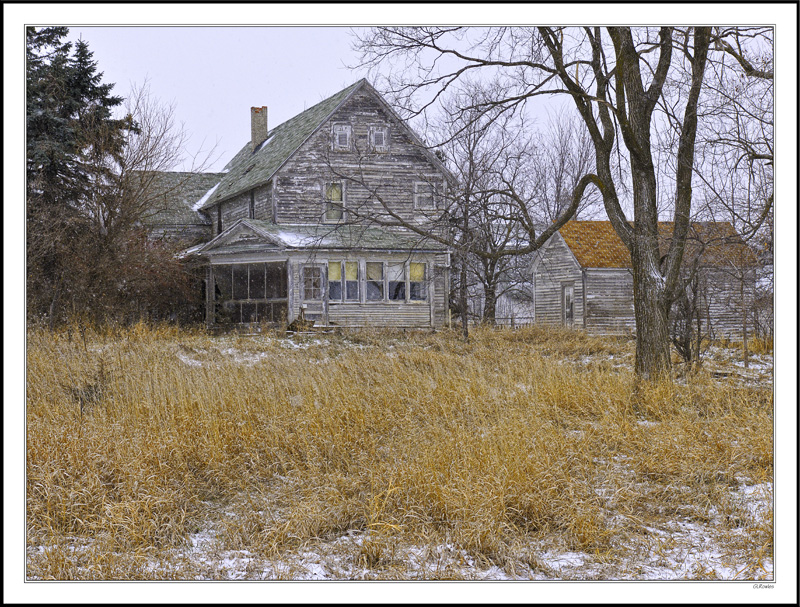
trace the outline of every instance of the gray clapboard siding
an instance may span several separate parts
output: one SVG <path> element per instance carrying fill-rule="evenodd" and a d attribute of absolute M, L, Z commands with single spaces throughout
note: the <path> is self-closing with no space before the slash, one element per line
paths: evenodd
<path fill-rule="evenodd" d="M 372 214 L 381 213 L 381 205 L 372 196 L 370 190 L 375 191 L 404 220 L 413 222 L 424 218 L 420 210 L 414 208 L 414 182 L 422 180 L 435 179 L 441 185 L 444 180 L 419 146 L 414 143 L 405 130 L 394 126 L 393 120 L 370 93 L 363 91 L 355 94 L 333 114 L 311 138 L 303 144 L 279 171 L 275 193 L 278 223 L 315 223 L 322 220 L 324 209 L 323 201 L 325 182 L 344 182 L 345 207 Z M 352 128 L 353 144 L 351 151 L 331 151 L 330 139 L 332 124 L 348 123 Z M 369 130 L 371 126 L 386 126 L 389 131 L 389 146 L 386 152 L 369 151 L 367 146 Z M 346 179 L 347 177 L 368 183 L 369 189 Z"/>
<path fill-rule="evenodd" d="M 584 306 L 583 285 L 581 269 L 560 236 L 556 233 L 548 243 L 544 250 L 540 251 L 534 274 L 534 316 L 537 323 L 556 325 L 563 325 L 563 313 L 562 290 L 564 285 L 572 285 L 574 289 L 574 327 L 583 327 Z"/>
<path fill-rule="evenodd" d="M 755 270 L 750 270 L 742 273 L 711 268 L 703 268 L 701 272 L 702 293 L 700 306 L 704 313 L 709 333 L 716 338 L 725 337 L 731 339 L 741 339 L 743 334 L 743 309 L 749 314 L 754 305 L 755 279 Z M 748 332 L 753 333 L 753 321 L 748 317 Z"/>
<path fill-rule="evenodd" d="M 617 238 L 603 222 L 576 222 L 565 227 L 570 229 L 573 246 L 583 248 L 577 257 L 561 233 L 555 234 L 538 253 L 533 269 L 535 316 L 536 323 L 563 324 L 562 288 L 564 284 L 573 284 L 575 291 L 575 327 L 583 326 L 589 333 L 603 335 L 632 333 L 636 330 L 632 278 L 627 251 L 623 250 L 621 242 L 608 243 L 608 238 Z M 738 339 L 742 338 L 745 309 L 750 314 L 755 302 L 755 268 L 748 258 L 746 246 L 728 224 L 697 224 L 696 228 L 710 232 L 719 231 L 731 239 L 728 245 L 711 244 L 705 263 L 698 268 L 699 305 L 704 332 L 716 338 Z M 741 270 L 734 266 L 734 260 L 740 260 Z M 590 266 L 586 259 L 597 263 L 598 267 Z M 747 322 L 751 331 L 753 322 L 748 316 Z"/>
<path fill-rule="evenodd" d="M 585 327 L 588 332 L 596 334 L 625 334 L 635 330 L 635 316 L 633 304 L 633 277 L 628 269 L 607 269 L 587 268 L 585 271 L 586 295 L 586 320 Z"/>
<path fill-rule="evenodd" d="M 432 327 L 430 305 L 425 301 L 408 303 L 382 302 L 357 304 L 353 303 L 329 303 L 329 323 L 343 326 L 376 327 Z"/>

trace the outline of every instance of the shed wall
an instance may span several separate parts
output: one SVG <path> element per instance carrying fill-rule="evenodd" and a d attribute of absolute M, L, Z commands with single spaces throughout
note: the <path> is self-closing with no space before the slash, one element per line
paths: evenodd
<path fill-rule="evenodd" d="M 562 291 L 564 285 L 572 285 L 574 289 L 574 325 L 577 329 L 583 326 L 584 310 L 583 283 L 581 269 L 561 237 L 556 233 L 545 248 L 540 251 L 539 260 L 533 275 L 534 307 L 535 322 L 544 324 L 557 325 L 563 324 Z"/>

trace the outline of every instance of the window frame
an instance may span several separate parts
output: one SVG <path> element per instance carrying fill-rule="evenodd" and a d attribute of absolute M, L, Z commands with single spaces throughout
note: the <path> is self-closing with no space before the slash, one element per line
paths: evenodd
<path fill-rule="evenodd" d="M 409 302 L 428 302 L 428 290 L 427 286 L 428 278 L 427 263 L 423 261 L 409 261 L 407 264 L 408 279 L 407 298 Z M 411 278 L 411 264 L 417 264 L 422 266 L 423 274 L 422 280 L 413 281 Z M 422 297 L 413 297 L 412 286 L 415 282 L 420 284 L 419 288 L 422 295 Z"/>
<path fill-rule="evenodd" d="M 389 127 L 385 125 L 374 125 L 369 127 L 369 142 L 371 149 L 377 152 L 387 152 L 389 149 Z M 375 144 L 375 134 L 379 132 L 383 134 L 383 144 L 379 145 Z"/>
<path fill-rule="evenodd" d="M 288 309 L 289 296 L 288 273 L 288 261 L 257 261 L 211 264 L 214 288 L 213 300 L 215 320 L 224 308 L 234 315 L 234 324 L 266 321 L 271 322 L 278 322 L 276 307 L 286 313 Z M 250 311 L 249 318 L 245 320 L 245 309 Z M 269 319 L 264 315 L 269 308 Z M 244 288 L 244 293 L 235 290 Z M 262 275 L 258 279 L 254 279 L 258 274 Z M 252 315 L 258 318 L 253 322 Z M 267 279 L 271 274 L 272 281 Z M 239 283 L 237 287 L 237 272 Z"/>
<path fill-rule="evenodd" d="M 350 151 L 352 147 L 352 142 L 353 132 L 352 125 L 348 123 L 333 123 L 331 127 L 331 149 L 334 151 Z M 347 134 L 347 144 L 342 146 L 339 142 L 339 133 L 343 132 Z"/>
<path fill-rule="evenodd" d="M 326 181 L 322 183 L 323 211 L 322 219 L 323 223 L 332 224 L 344 223 L 347 219 L 346 212 L 346 200 L 347 196 L 346 191 L 346 183 L 343 181 Z M 334 219 L 328 218 L 329 204 L 339 202 L 340 205 L 341 217 Z M 328 192 L 329 188 L 337 183 L 340 187 L 341 201 L 333 201 L 332 199 L 328 198 Z"/>
<path fill-rule="evenodd" d="M 342 260 L 328 261 L 326 265 L 327 283 L 325 290 L 327 301 L 331 303 L 343 303 L 348 304 L 361 303 L 363 290 L 362 285 L 364 278 L 361 266 L 360 260 L 346 259 L 340 259 Z M 356 280 L 347 280 L 347 264 L 355 264 L 356 272 Z M 330 279 L 330 270 L 331 266 L 339 266 L 339 278 L 335 280 Z M 339 297 L 332 298 L 330 288 L 333 283 L 339 283 Z M 354 297 L 348 297 L 348 283 L 356 283 L 356 291 Z"/>
<path fill-rule="evenodd" d="M 433 211 L 437 210 L 439 205 L 438 200 L 440 195 L 439 191 L 440 187 L 437 179 L 431 179 L 426 181 L 421 180 L 417 180 L 414 182 L 413 193 L 413 201 L 414 209 L 418 210 Z M 431 206 L 424 206 L 419 203 L 421 197 L 427 195 L 427 192 L 420 192 L 421 187 L 426 188 L 430 188 Z"/>
<path fill-rule="evenodd" d="M 325 273 L 322 266 L 318 264 L 307 264 L 302 266 L 300 279 L 301 283 L 301 301 L 305 302 L 307 301 L 320 302 L 324 301 L 327 288 Z M 306 290 L 306 272 L 309 271 L 317 271 L 319 274 L 319 286 L 317 287 L 312 286 L 312 296 L 313 294 L 313 289 L 319 288 L 319 297 L 308 297 Z"/>
<path fill-rule="evenodd" d="M 386 269 L 386 263 L 384 260 L 374 261 L 365 260 L 364 283 L 364 292 L 365 302 L 378 302 L 387 300 Z M 380 281 L 369 279 L 369 272 L 368 267 L 370 264 L 379 265 L 381 269 L 381 274 Z M 369 297 L 369 285 L 372 283 L 380 283 L 380 298 L 373 298 Z"/>
<path fill-rule="evenodd" d="M 326 301 L 333 304 L 372 304 L 382 302 L 388 304 L 394 303 L 419 305 L 430 303 L 430 288 L 429 288 L 431 265 L 427 260 L 394 260 L 361 258 L 355 259 L 350 258 L 325 261 L 325 286 L 324 290 Z M 379 265 L 381 269 L 381 277 L 380 281 L 368 279 L 367 267 L 371 264 Z M 423 272 L 423 279 L 411 281 L 411 264 L 421 264 Z M 369 298 L 369 283 L 380 284 L 381 298 Z M 357 274 L 357 281 L 347 280 L 347 263 L 354 264 Z M 395 299 L 391 297 L 390 283 L 397 283 L 396 287 L 402 290 L 402 297 Z M 390 280 L 390 271 L 392 267 L 401 269 L 402 280 Z M 357 291 L 352 297 L 348 298 L 347 284 L 354 282 L 357 286 Z M 331 280 L 331 266 L 337 267 L 339 279 Z M 419 284 L 418 297 L 412 297 L 412 284 Z M 331 285 L 336 285 L 337 297 L 331 297 Z"/>

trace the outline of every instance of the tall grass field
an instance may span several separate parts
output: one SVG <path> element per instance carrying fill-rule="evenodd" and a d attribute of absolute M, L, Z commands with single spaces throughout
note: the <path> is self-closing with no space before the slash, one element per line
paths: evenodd
<path fill-rule="evenodd" d="M 726 579 L 761 580 L 773 578 L 773 394 L 769 353 L 754 353 L 746 370 L 735 347 L 712 347 L 701 368 L 677 375 L 672 384 L 635 386 L 632 371 L 634 344 L 630 339 L 589 337 L 580 332 L 538 328 L 475 330 L 467 343 L 455 332 L 360 331 L 293 335 L 265 330 L 255 335 L 210 335 L 202 331 L 140 325 L 128 329 L 27 331 L 26 480 L 27 580 L 370 579 L 374 580 L 555 579 L 582 580 Z"/>

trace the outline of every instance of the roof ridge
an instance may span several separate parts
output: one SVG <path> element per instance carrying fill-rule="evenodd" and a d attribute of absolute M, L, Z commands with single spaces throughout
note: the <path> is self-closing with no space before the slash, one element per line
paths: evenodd
<path fill-rule="evenodd" d="M 225 166 L 229 168 L 220 182 L 221 187 L 199 207 L 205 209 L 259 185 L 266 183 L 297 151 L 353 93 L 366 83 L 367 79 L 363 78 L 315 104 L 283 122 L 269 131 L 267 139 L 255 151 L 251 151 L 251 140 L 246 143 Z M 256 168 L 248 179 L 241 179 L 254 168 Z M 300 130 L 300 137 L 291 137 L 295 130 Z M 304 119 L 312 121 L 303 129 Z M 272 139 L 277 134 L 279 142 Z M 242 170 L 243 165 L 249 165 L 247 169 Z M 316 113 L 322 114 L 317 118 Z M 333 106 L 329 108 L 326 104 Z"/>

